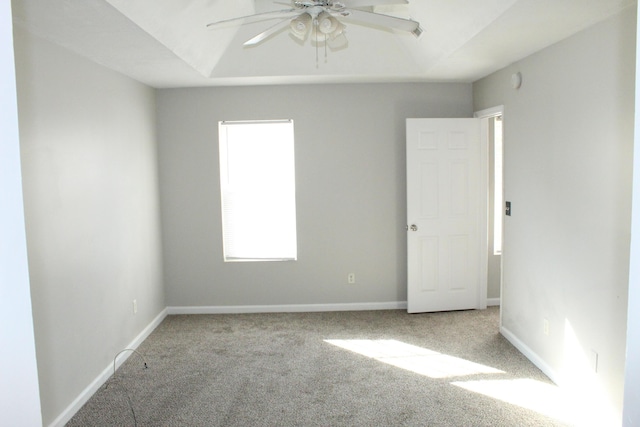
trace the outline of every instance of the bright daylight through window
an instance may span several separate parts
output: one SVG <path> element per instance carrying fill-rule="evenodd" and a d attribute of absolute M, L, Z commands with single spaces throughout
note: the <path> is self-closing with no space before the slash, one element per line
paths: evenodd
<path fill-rule="evenodd" d="M 220 173 L 224 257 L 224 261 L 274 261 L 293 260 L 297 258 L 295 192 L 294 140 L 293 121 L 289 120 L 270 121 L 219 122 Z"/>

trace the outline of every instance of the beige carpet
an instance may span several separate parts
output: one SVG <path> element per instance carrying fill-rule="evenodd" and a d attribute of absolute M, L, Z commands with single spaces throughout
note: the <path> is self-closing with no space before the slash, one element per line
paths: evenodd
<path fill-rule="evenodd" d="M 133 354 L 112 380 L 102 387 L 67 425 L 72 426 L 519 426 L 561 426 L 570 424 L 554 416 L 561 413 L 552 383 L 498 333 L 498 308 L 485 310 L 408 315 L 405 311 L 169 316 L 138 349 L 146 359 L 149 369 L 144 369 L 140 358 Z"/>

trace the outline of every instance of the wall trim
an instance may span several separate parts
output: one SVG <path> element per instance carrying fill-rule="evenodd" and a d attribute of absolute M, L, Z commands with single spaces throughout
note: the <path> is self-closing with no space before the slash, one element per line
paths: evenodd
<path fill-rule="evenodd" d="M 407 301 L 397 301 L 395 302 L 350 303 L 322 304 L 306 304 L 284 305 L 251 305 L 229 306 L 170 306 L 166 308 L 169 315 L 186 314 L 230 314 L 253 313 L 275 313 L 298 312 L 316 312 L 349 311 L 384 310 L 388 310 L 407 309 Z"/>
<path fill-rule="evenodd" d="M 500 326 L 500 333 L 530 361 L 537 367 L 552 381 L 557 385 L 560 385 L 560 379 L 556 372 L 536 353 L 516 336 L 516 335 L 503 326 Z"/>
<path fill-rule="evenodd" d="M 487 298 L 487 306 L 500 306 L 501 300 L 499 297 L 497 298 Z"/>
<path fill-rule="evenodd" d="M 63 427 L 80 409 L 111 376 L 113 372 L 113 360 L 108 365 L 80 394 L 48 427 Z M 150 324 L 143 329 L 125 348 L 136 349 L 155 329 L 164 319 L 168 315 L 166 307 L 152 320 Z M 130 352 L 125 352 L 120 355 L 116 361 L 116 368 L 118 368 L 134 353 Z"/>

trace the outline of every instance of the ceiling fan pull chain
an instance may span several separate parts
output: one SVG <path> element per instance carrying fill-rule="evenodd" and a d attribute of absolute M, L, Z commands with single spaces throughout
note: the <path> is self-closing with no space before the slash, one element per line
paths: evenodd
<path fill-rule="evenodd" d="M 328 58 L 327 51 L 327 46 L 328 42 L 327 40 L 327 36 L 325 33 L 324 38 L 324 47 L 325 63 L 327 63 L 327 56 Z"/>
<path fill-rule="evenodd" d="M 316 63 L 316 68 L 319 68 L 318 51 L 318 21 L 315 17 L 313 22 L 314 24 L 315 39 Z"/>

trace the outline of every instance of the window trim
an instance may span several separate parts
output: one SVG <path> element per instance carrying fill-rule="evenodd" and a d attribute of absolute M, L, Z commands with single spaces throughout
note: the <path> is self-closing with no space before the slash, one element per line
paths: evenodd
<path fill-rule="evenodd" d="M 258 262 L 281 261 L 296 261 L 298 256 L 297 243 L 297 222 L 295 168 L 295 134 L 294 123 L 292 119 L 283 120 L 254 120 L 218 121 L 218 148 L 220 167 L 219 171 L 220 187 L 223 258 L 224 262 Z M 273 254 L 283 256 L 268 256 L 268 251 L 261 257 L 261 249 L 251 250 L 230 251 L 229 247 L 234 243 L 229 236 L 233 236 L 239 229 L 230 228 L 229 198 L 230 195 L 253 198 L 250 191 L 232 189 L 229 185 L 229 138 L 228 131 L 231 126 L 240 125 L 253 125 L 290 124 L 290 134 L 284 143 L 290 146 L 291 163 L 287 160 L 284 169 L 292 182 L 286 184 L 286 189 L 280 193 L 285 195 L 285 204 L 282 208 L 288 219 L 275 226 L 283 230 L 286 237 L 287 244 L 282 246 L 280 251 L 276 250 Z M 268 237 L 269 231 L 265 231 L 265 233 L 259 241 L 258 246 L 262 245 L 263 250 L 268 246 L 268 242 L 276 240 L 272 237 Z M 240 210 L 239 213 L 247 212 L 251 215 L 259 210 L 255 208 L 246 210 Z M 264 225 L 257 230 L 272 230 L 272 227 Z M 260 193 L 253 193 L 263 195 L 264 187 Z M 242 241 L 242 236 L 234 242 Z M 237 256 L 242 254 L 243 253 L 247 256 Z M 283 168 L 276 168 L 276 170 L 282 170 Z M 279 191 L 275 191 L 276 196 Z M 264 202 L 261 206 L 265 206 Z"/>

